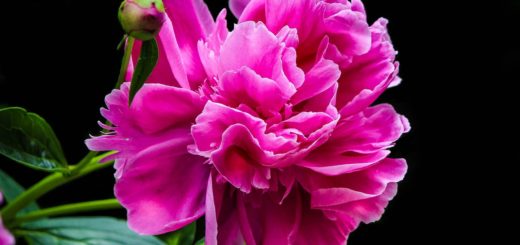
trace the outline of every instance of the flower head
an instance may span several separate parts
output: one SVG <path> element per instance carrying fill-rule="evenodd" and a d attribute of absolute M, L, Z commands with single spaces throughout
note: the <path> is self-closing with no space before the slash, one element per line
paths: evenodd
<path fill-rule="evenodd" d="M 15 241 L 14 238 L 9 232 L 3 225 L 3 223 L 1 217 L 0 218 L 0 245 L 13 245 Z M 0 204 L 4 203 L 3 202 L 3 196 L 1 192 L 0 193 Z"/>
<path fill-rule="evenodd" d="M 149 40 L 156 36 L 159 32 L 165 19 L 165 12 L 162 0 L 126 0 L 120 5 L 118 16 L 120 22 L 125 32 L 131 36 L 141 40 Z"/>
<path fill-rule="evenodd" d="M 168 17 L 157 39 L 161 55 L 156 69 L 128 108 L 128 83 L 106 97 L 108 107 L 101 112 L 114 126 L 101 125 L 114 132 L 86 141 L 93 150 L 116 150 L 116 196 L 128 210 L 130 227 L 143 234 L 158 234 L 178 229 L 202 216 L 206 215 L 206 243 L 232 244 L 243 242 L 250 244 L 344 244 L 348 236 L 361 222 L 368 223 L 379 219 L 388 203 L 396 194 L 398 181 L 403 178 L 407 168 L 405 160 L 388 158 L 389 150 L 397 139 L 410 128 L 407 120 L 387 104 L 369 107 L 385 89 L 399 82 L 395 52 L 386 30 L 386 20 L 381 19 L 369 27 L 361 1 L 327 1 L 317 0 L 277 1 L 273 0 L 231 1 L 232 10 L 240 20 L 232 31 L 227 31 L 224 10 L 214 22 L 202 1 L 165 0 Z"/>

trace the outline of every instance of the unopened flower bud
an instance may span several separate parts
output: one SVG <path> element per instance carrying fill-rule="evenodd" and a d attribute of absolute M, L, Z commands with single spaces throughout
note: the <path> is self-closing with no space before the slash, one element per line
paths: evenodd
<path fill-rule="evenodd" d="M 165 20 L 165 12 L 162 0 L 124 0 L 119 9 L 118 17 L 124 31 L 129 35 L 137 39 L 144 40 L 149 40 L 158 34 Z"/>

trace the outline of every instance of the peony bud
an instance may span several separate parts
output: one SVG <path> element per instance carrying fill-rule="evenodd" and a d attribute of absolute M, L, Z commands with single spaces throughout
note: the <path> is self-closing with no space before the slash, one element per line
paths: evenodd
<path fill-rule="evenodd" d="M 144 40 L 149 40 L 159 33 L 160 30 L 165 19 L 165 12 L 162 0 L 124 0 L 119 9 L 118 17 L 124 31 L 129 35 L 137 39 Z"/>

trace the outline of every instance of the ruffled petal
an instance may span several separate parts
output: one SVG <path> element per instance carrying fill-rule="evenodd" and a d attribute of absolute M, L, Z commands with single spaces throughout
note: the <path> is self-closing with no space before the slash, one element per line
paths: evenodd
<path fill-rule="evenodd" d="M 335 62 L 340 63 L 350 60 L 353 56 L 365 54 L 370 48 L 370 40 L 371 38 L 363 8 L 361 3 L 356 3 L 356 5 L 352 5 L 347 1 L 325 1 L 305 0 L 299 1 L 291 0 L 287 1 L 269 0 L 252 0 L 246 7 L 240 17 L 239 22 L 249 21 L 251 20 L 264 22 L 272 32 L 276 33 L 286 26 L 297 29 L 300 43 L 298 47 L 298 63 L 303 66 L 314 61 L 317 52 L 317 48 L 324 36 L 329 36 L 333 45 L 341 55 L 336 55 Z"/>
<path fill-rule="evenodd" d="M 278 136 L 272 133 L 267 133 L 266 128 L 266 124 L 263 120 L 248 113 L 237 109 L 231 108 L 222 104 L 209 101 L 204 108 L 203 112 L 196 118 L 196 124 L 192 126 L 192 135 L 195 141 L 196 146 L 199 153 L 208 157 L 210 152 L 217 149 L 221 144 L 224 132 L 231 126 L 238 124 L 245 126 L 262 148 L 267 151 L 271 151 L 278 150 L 283 151 L 291 148 L 295 146 L 293 140 Z"/>
<path fill-rule="evenodd" d="M 330 60 L 325 59 L 322 57 L 305 75 L 305 81 L 301 87 L 299 87 L 297 93 L 290 99 L 295 105 L 303 101 L 313 97 L 322 93 L 329 89 L 336 84 L 341 74 L 341 73 L 337 64 Z"/>
<path fill-rule="evenodd" d="M 293 95 L 296 91 L 294 84 L 299 82 L 290 82 L 285 72 L 283 58 L 285 47 L 275 34 L 269 31 L 263 23 L 259 22 L 245 22 L 237 25 L 223 44 L 220 51 L 220 70 L 219 74 L 229 71 L 237 70 L 245 66 L 249 68 L 262 77 L 271 79 L 277 82 L 279 87 L 287 94 Z M 240 47 L 240 52 L 237 52 L 236 47 Z M 294 67 L 296 63 L 294 59 L 292 63 Z M 287 61 L 291 61 L 288 55 Z"/>
<path fill-rule="evenodd" d="M 229 127 L 222 135 L 222 142 L 219 148 L 212 153 L 211 158 L 212 162 L 221 175 L 231 184 L 244 192 L 249 193 L 253 187 L 260 189 L 265 189 L 269 188 L 269 179 L 271 178 L 270 169 L 265 167 L 259 163 L 266 158 L 262 148 L 258 147 L 258 143 L 249 130 L 244 125 L 236 124 Z"/>
<path fill-rule="evenodd" d="M 320 147 L 313 151 L 301 162 L 298 165 L 308 168 L 326 175 L 339 175 L 359 170 L 365 168 L 382 160 L 390 153 L 387 149 L 393 146 L 394 142 L 399 139 L 402 134 L 408 132 L 410 128 L 408 121 L 404 116 L 400 115 L 389 104 L 384 104 L 368 108 L 355 115 L 341 119 L 328 141 Z"/>
<path fill-rule="evenodd" d="M 377 220 L 382 214 L 387 203 L 395 194 L 395 184 L 403 179 L 407 169 L 406 161 L 403 159 L 393 159 L 387 158 L 369 167 L 359 171 L 337 176 L 328 176 L 306 170 L 299 173 L 298 178 L 303 187 L 311 194 L 311 208 L 329 211 L 331 216 L 340 215 L 346 215 L 354 221 L 354 229 L 361 222 L 371 222 Z"/>
<path fill-rule="evenodd" d="M 107 109 L 101 109 L 102 114 L 113 126 L 114 133 L 104 135 L 86 140 L 86 143 L 89 149 L 97 151 L 106 151 L 115 150 L 120 153 L 111 157 L 117 158 L 128 157 L 132 157 L 140 151 L 150 146 L 170 139 L 180 128 L 189 129 L 190 125 L 195 119 L 202 109 L 204 102 L 197 94 L 189 90 L 160 84 L 156 84 L 146 83 L 136 95 L 131 107 L 128 106 L 129 83 L 124 83 L 120 90 L 113 90 L 111 94 L 107 95 L 105 100 L 107 105 Z"/>
<path fill-rule="evenodd" d="M 386 29 L 387 21 L 384 19 L 380 19 L 369 28 L 372 34 L 372 43 L 370 51 L 366 54 L 354 58 L 351 64 L 346 68 L 342 70 L 342 75 L 339 82 L 339 86 L 337 98 L 337 107 L 340 108 L 340 113 L 344 116 L 352 115 L 364 109 L 376 100 L 379 95 L 392 83 L 397 80 L 398 64 L 394 63 L 396 51 L 394 50 Z"/>
<path fill-rule="evenodd" d="M 241 104 L 245 104 L 254 109 L 263 115 L 272 115 L 280 111 L 282 107 L 289 99 L 292 94 L 292 91 L 285 91 L 274 81 L 268 78 L 263 78 L 248 67 L 243 67 L 239 69 L 240 70 L 227 72 L 223 74 L 220 80 L 220 96 L 229 106 L 236 107 Z"/>
<path fill-rule="evenodd" d="M 131 229 L 141 234 L 153 235 L 160 234 L 176 230 L 194 221 L 203 215 L 205 210 L 205 189 L 209 175 L 210 169 L 208 165 L 204 164 L 205 159 L 201 157 L 192 155 L 187 152 L 187 146 L 193 142 L 188 131 L 183 134 L 179 133 L 174 139 L 149 147 L 141 152 L 125 166 L 121 176 L 117 181 L 115 187 L 115 195 L 128 212 L 128 222 Z"/>

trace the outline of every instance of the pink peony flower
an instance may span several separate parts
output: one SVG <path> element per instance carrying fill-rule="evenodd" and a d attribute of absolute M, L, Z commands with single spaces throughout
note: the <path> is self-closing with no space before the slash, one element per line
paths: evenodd
<path fill-rule="evenodd" d="M 0 218 L 0 245 L 13 245 L 15 242 L 14 238 L 9 232 L 3 225 L 3 223 L 1 217 Z M 3 202 L 3 196 L 1 192 L 0 193 L 0 204 L 4 203 Z"/>
<path fill-rule="evenodd" d="M 282 1 L 269 0 L 231 1 L 232 10 L 240 19 L 232 32 L 226 29 L 225 10 L 220 13 L 215 22 L 202 1 L 164 0 L 168 18 L 158 37 L 160 58 L 156 69 L 128 108 L 128 84 L 106 96 L 107 109 L 102 109 L 102 113 L 114 126 L 108 127 L 113 133 L 86 140 L 91 150 L 116 150 L 116 178 L 115 195 L 128 210 L 129 227 L 142 234 L 160 234 L 178 229 L 206 215 L 206 244 L 344 244 L 348 236 L 361 222 L 368 223 L 379 219 L 388 203 L 396 195 L 397 183 L 405 176 L 406 160 L 388 158 L 389 149 L 400 136 L 410 130 L 408 121 L 387 104 L 369 107 L 385 89 L 399 82 L 394 50 L 386 30 L 386 20 L 381 19 L 369 27 L 363 6 L 359 0 L 348 1 L 316 0 Z"/>

